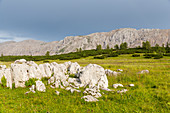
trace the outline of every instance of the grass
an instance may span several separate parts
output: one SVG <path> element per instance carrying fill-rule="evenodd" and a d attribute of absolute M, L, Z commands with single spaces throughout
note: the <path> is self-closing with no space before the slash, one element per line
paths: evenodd
<path fill-rule="evenodd" d="M 111 112 L 115 113 L 126 112 L 132 112 L 141 113 L 145 112 L 152 113 L 150 112 L 158 113 L 163 112 L 161 113 L 166 113 L 170 112 L 170 57 L 165 57 L 161 59 L 146 59 L 142 57 L 131 57 L 131 55 L 120 55 L 119 57 L 115 57 L 103 59 L 102 60 L 98 59 L 93 59 L 93 57 L 84 58 L 70 61 L 74 62 L 78 62 L 81 66 L 85 66 L 91 63 L 99 64 L 105 68 L 113 70 L 122 69 L 124 70 L 123 74 L 122 74 L 117 77 L 108 76 L 109 84 L 109 88 L 113 89 L 112 84 L 116 83 L 120 83 L 124 85 L 129 91 L 125 94 L 117 94 L 116 91 L 123 88 L 114 89 L 114 92 L 101 91 L 105 93 L 99 100 L 99 102 L 88 103 L 81 99 L 84 93 L 77 93 L 75 92 L 72 94 L 68 91 L 62 89 L 53 89 L 48 86 L 45 93 L 38 92 L 34 93 L 36 94 L 30 93 L 26 95 L 23 93 L 28 92 L 29 88 L 24 88 L 12 89 L 4 88 L 0 85 L 0 112 L 60 112 L 97 112 L 104 113 Z M 151 72 L 148 74 L 138 75 L 137 72 L 145 69 L 147 69 Z M 59 60 L 48 61 L 53 62 L 62 63 L 67 61 Z M 0 62 L 0 64 L 5 64 L 9 66 L 11 62 Z M 59 96 L 55 95 L 55 90 L 57 90 L 61 92 Z M 127 85 L 131 83 L 135 84 L 135 87 L 128 87 Z M 41 62 L 35 62 L 39 64 L 43 62 Z"/>

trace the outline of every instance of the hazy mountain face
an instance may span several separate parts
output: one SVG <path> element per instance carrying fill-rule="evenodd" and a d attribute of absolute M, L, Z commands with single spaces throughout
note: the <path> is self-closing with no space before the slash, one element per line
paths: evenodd
<path fill-rule="evenodd" d="M 158 45 L 162 46 L 162 44 L 166 44 L 168 41 L 170 44 L 170 29 L 165 30 L 155 29 L 142 29 L 138 30 L 129 28 L 123 28 L 125 29 L 112 30 L 114 31 L 107 32 L 95 33 L 84 36 L 71 36 L 67 37 L 60 41 L 46 42 L 35 40 L 27 40 L 19 42 L 9 41 L 11 42 L 0 43 L 0 53 L 4 55 L 45 55 L 45 53 L 49 50 L 51 55 L 62 53 L 74 52 L 78 48 L 82 48 L 83 50 L 94 49 L 95 49 L 98 44 L 101 44 L 103 49 L 105 49 L 109 44 L 110 48 L 114 48 L 114 45 L 118 44 L 119 45 L 124 42 L 128 42 L 128 47 L 133 47 L 142 46 L 142 42 L 145 41 L 149 41 L 153 47 L 156 44 L 160 44 Z"/>

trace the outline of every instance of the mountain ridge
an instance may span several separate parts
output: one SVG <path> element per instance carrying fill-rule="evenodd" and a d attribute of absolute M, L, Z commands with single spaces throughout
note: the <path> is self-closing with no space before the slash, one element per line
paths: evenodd
<path fill-rule="evenodd" d="M 128 42 L 128 47 L 133 47 L 142 46 L 142 42 L 147 41 L 151 42 L 151 46 L 155 46 L 153 45 L 158 44 L 162 47 L 162 44 L 170 43 L 170 29 L 139 29 L 139 30 L 131 28 L 122 28 L 120 29 L 113 30 L 109 32 L 101 32 L 93 33 L 88 35 L 80 36 L 70 36 L 66 37 L 62 40 L 58 41 L 46 42 L 38 40 L 26 40 L 18 42 L 9 41 L 9 42 L 0 43 L 0 53 L 4 55 L 34 55 L 32 56 L 39 55 L 45 55 L 45 53 L 49 50 L 51 55 L 72 52 L 76 51 L 77 48 L 81 48 L 84 50 L 95 49 L 97 45 L 101 44 L 103 49 L 105 49 L 109 44 L 110 48 L 114 48 L 114 45 L 118 44 L 119 45 L 124 42 Z"/>

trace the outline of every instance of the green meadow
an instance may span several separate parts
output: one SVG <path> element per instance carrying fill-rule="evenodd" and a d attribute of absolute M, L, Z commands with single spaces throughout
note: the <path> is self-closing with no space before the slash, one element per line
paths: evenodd
<path fill-rule="evenodd" d="M 165 56 L 160 59 L 147 59 L 142 56 L 140 57 L 134 57 L 130 54 L 127 55 L 119 55 L 119 57 L 110 57 L 103 59 L 93 59 L 92 56 L 85 58 L 70 60 L 68 61 L 74 62 L 78 62 L 81 66 L 85 66 L 89 64 L 89 63 L 96 64 L 100 65 L 106 69 L 110 69 L 114 71 L 118 69 L 123 69 L 122 74 L 116 77 L 112 76 L 107 76 L 109 83 L 109 88 L 115 90 L 111 92 L 101 91 L 103 95 L 98 102 L 86 102 L 81 99 L 84 93 L 78 93 L 76 92 L 72 93 L 63 89 L 52 89 L 47 85 L 46 87 L 47 89 L 45 93 L 38 92 L 34 93 L 25 94 L 30 88 L 24 88 L 10 89 L 0 86 L 0 113 L 9 112 L 21 112 L 28 113 L 32 112 L 53 113 L 53 112 L 62 113 L 64 112 L 69 113 L 75 112 L 78 113 L 83 112 L 90 113 L 88 112 L 105 113 L 146 113 L 170 113 L 170 57 Z M 112 85 L 116 83 L 120 83 L 124 85 L 124 88 L 113 89 Z M 50 64 L 52 62 L 63 63 L 69 60 L 49 60 Z M 150 71 L 149 74 L 138 74 L 136 73 L 142 70 L 146 70 L 146 69 Z M 127 93 L 119 94 L 116 91 L 121 89 L 128 89 Z M 0 65 L 4 64 L 8 66 L 13 62 L 0 62 Z M 55 90 L 60 91 L 60 95 L 59 96 L 55 94 Z M 135 87 L 128 87 L 129 84 L 135 84 Z M 41 64 L 44 61 L 39 61 L 35 63 Z"/>

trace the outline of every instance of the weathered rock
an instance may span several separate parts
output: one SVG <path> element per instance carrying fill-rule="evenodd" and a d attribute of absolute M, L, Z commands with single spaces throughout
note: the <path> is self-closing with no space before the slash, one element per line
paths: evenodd
<path fill-rule="evenodd" d="M 80 93 L 82 91 L 72 88 L 73 87 L 68 87 L 64 90 L 70 91 L 72 93 L 75 91 Z"/>
<path fill-rule="evenodd" d="M 15 88 L 21 87 L 25 87 L 25 81 L 28 81 L 29 80 L 29 76 L 28 72 L 29 68 L 27 64 L 23 63 L 24 64 L 11 64 L 11 69 L 12 79 L 13 79 L 15 84 Z"/>
<path fill-rule="evenodd" d="M 88 96 L 84 96 L 80 99 L 83 99 L 88 102 L 95 102 L 99 100 L 94 97 L 90 95 L 86 95 Z"/>
<path fill-rule="evenodd" d="M 29 88 L 31 92 L 35 93 L 35 85 L 33 85 Z"/>
<path fill-rule="evenodd" d="M 65 62 L 64 64 L 66 67 L 68 69 L 72 63 L 71 61 L 67 61 L 69 62 Z"/>
<path fill-rule="evenodd" d="M 111 71 L 113 70 L 107 69 L 106 68 L 105 73 L 109 76 L 116 76 L 120 74 L 121 74 L 121 72 Z"/>
<path fill-rule="evenodd" d="M 5 69 L 4 73 L 7 83 L 6 84 L 8 88 L 9 86 L 12 90 L 12 82 L 13 84 L 12 79 L 11 69 L 10 68 L 6 68 L 8 69 Z"/>
<path fill-rule="evenodd" d="M 60 92 L 56 90 L 55 92 L 58 96 L 60 93 Z"/>
<path fill-rule="evenodd" d="M 68 68 L 68 72 L 71 74 L 76 74 L 79 70 L 81 68 L 79 64 L 76 62 L 75 63 L 71 63 L 71 64 Z"/>
<path fill-rule="evenodd" d="M 10 68 L 6 68 L 6 66 L 4 65 L 0 65 L 0 83 L 2 83 L 1 80 L 3 76 L 5 77 L 6 81 L 6 86 L 11 88 L 12 90 L 12 77 Z"/>
<path fill-rule="evenodd" d="M 31 91 L 27 91 L 25 94 L 31 93 L 29 92 L 35 93 L 35 85 L 33 85 L 29 88 L 30 90 Z"/>
<path fill-rule="evenodd" d="M 118 84 L 113 84 L 114 89 L 115 88 L 119 87 L 123 87 L 123 85 L 121 84 L 116 83 Z"/>
<path fill-rule="evenodd" d="M 26 63 L 26 60 L 24 59 L 19 59 L 21 60 L 17 60 L 13 63 L 16 64 L 21 64 Z"/>
<path fill-rule="evenodd" d="M 123 72 L 123 70 L 121 69 L 117 69 L 117 71 Z"/>
<path fill-rule="evenodd" d="M 55 87 L 52 85 L 49 86 L 54 89 Z"/>
<path fill-rule="evenodd" d="M 136 85 L 132 84 L 129 84 L 129 87 L 134 87 Z"/>
<path fill-rule="evenodd" d="M 117 91 L 117 93 L 125 93 L 129 90 L 125 89 L 124 89 Z"/>
<path fill-rule="evenodd" d="M 46 88 L 43 82 L 38 80 L 37 82 L 36 80 L 36 90 L 38 91 L 45 92 L 46 90 Z"/>
<path fill-rule="evenodd" d="M 54 84 L 55 86 L 55 88 L 61 88 L 59 87 L 63 88 L 62 84 L 61 86 L 61 81 L 60 80 L 56 80 Z"/>
<path fill-rule="evenodd" d="M 79 72 L 79 77 L 81 84 L 85 85 L 83 86 L 89 85 L 89 87 L 93 87 L 97 85 L 98 86 L 101 88 L 106 88 L 108 87 L 108 83 L 107 76 L 106 76 L 104 68 L 98 65 L 94 64 L 90 64 L 88 65 L 82 69 L 83 70 Z"/>
<path fill-rule="evenodd" d="M 93 96 L 97 98 L 98 98 L 102 96 L 100 92 L 99 87 L 95 86 L 94 87 L 88 88 L 87 87 L 83 93 L 86 94 L 88 94 Z"/>
<path fill-rule="evenodd" d="M 108 89 L 102 88 L 101 89 L 101 90 L 110 91 L 115 91 L 110 89 L 106 88 Z"/>
<path fill-rule="evenodd" d="M 6 69 L 6 65 L 0 65 L 0 70 Z"/>
<path fill-rule="evenodd" d="M 143 70 L 141 71 L 140 71 L 136 74 L 148 74 L 149 72 L 149 70 Z"/>
<path fill-rule="evenodd" d="M 68 83 L 72 83 L 77 87 L 84 87 L 82 86 L 81 85 L 79 78 L 68 78 Z"/>
<path fill-rule="evenodd" d="M 48 84 L 54 83 L 55 82 L 55 78 L 53 76 L 48 80 Z"/>
<path fill-rule="evenodd" d="M 6 67 L 6 65 L 0 65 L 0 82 L 1 84 L 1 79 L 4 75 Z"/>
<path fill-rule="evenodd" d="M 67 73 L 67 67 L 63 64 L 59 64 L 55 62 L 52 62 L 51 65 L 53 69 L 53 72 L 55 67 L 55 71 L 57 69 L 59 71 L 65 74 Z"/>
<path fill-rule="evenodd" d="M 27 69 L 29 77 L 30 78 L 34 78 L 41 79 L 41 78 L 46 76 L 45 74 L 44 76 L 39 66 L 34 62 L 28 62 L 28 66 L 29 66 Z"/>

